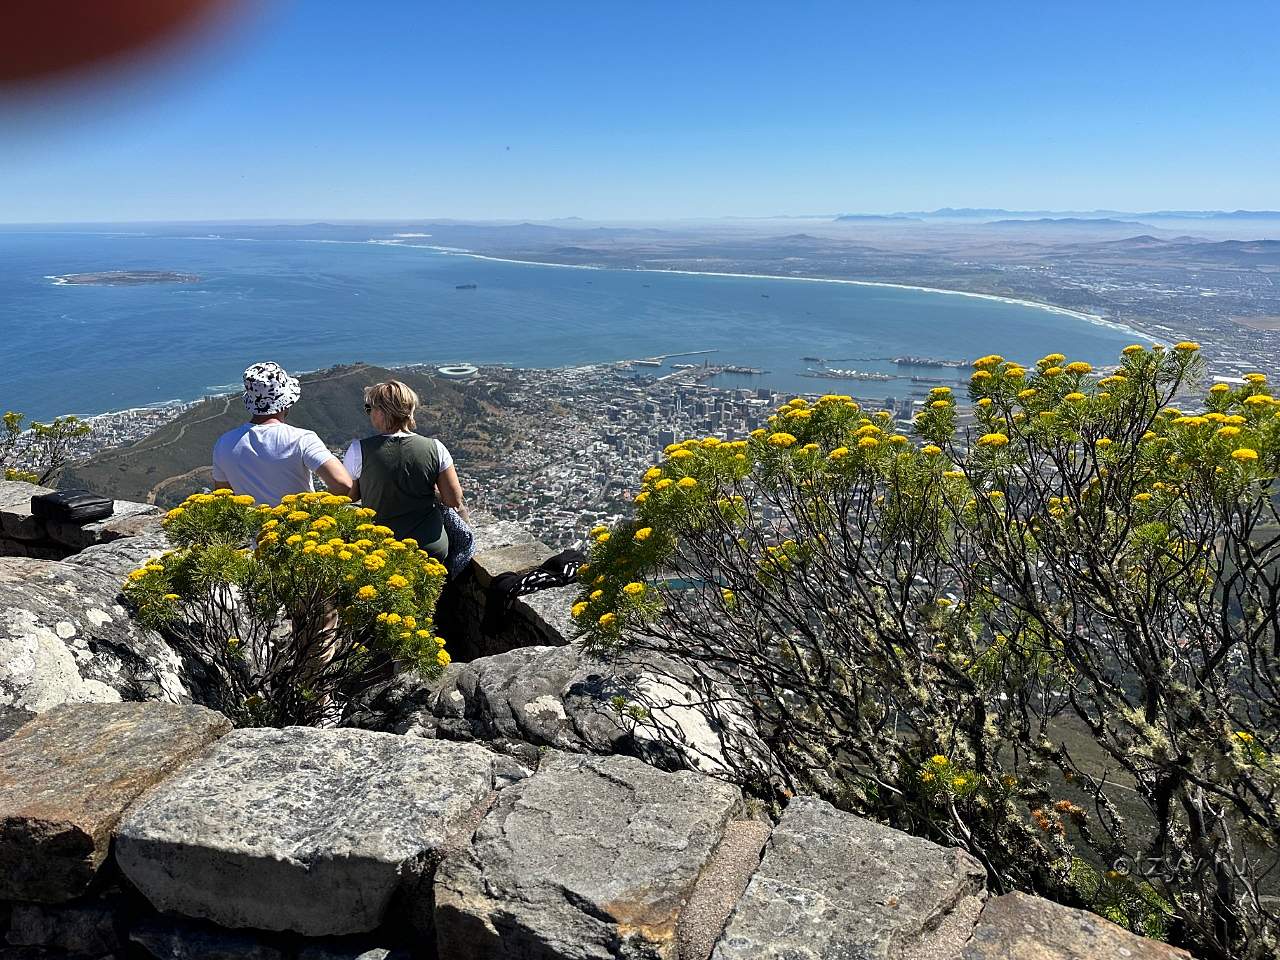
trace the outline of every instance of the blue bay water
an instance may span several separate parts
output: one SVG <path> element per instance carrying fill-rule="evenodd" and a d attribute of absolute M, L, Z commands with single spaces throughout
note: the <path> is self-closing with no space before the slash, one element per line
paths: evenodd
<path fill-rule="evenodd" d="M 1097 364 L 1112 362 L 1133 334 L 1031 306 L 914 290 L 768 279 L 562 268 L 491 261 L 414 247 L 366 243 L 100 235 L 48 232 L 0 233 L 0 407 L 43 418 L 66 412 L 91 414 L 234 389 L 245 366 L 269 358 L 297 371 L 359 361 L 381 364 L 463 361 L 549 368 L 714 348 L 710 360 L 769 369 L 767 378 L 735 378 L 732 383 L 802 392 L 838 392 L 867 397 L 908 394 L 908 382 L 868 383 L 803 378 L 804 355 L 838 359 L 914 354 L 959 359 L 994 352 L 1029 361 L 1054 349 Z M 55 285 L 48 276 L 107 270 L 167 270 L 200 274 L 202 283 L 125 286 Z M 894 373 L 891 363 L 850 362 L 839 365 Z M 922 375 L 944 377 L 951 371 L 915 370 Z"/>

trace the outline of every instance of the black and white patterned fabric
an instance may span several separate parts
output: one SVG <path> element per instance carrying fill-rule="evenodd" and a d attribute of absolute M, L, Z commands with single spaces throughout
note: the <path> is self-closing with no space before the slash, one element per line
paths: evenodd
<path fill-rule="evenodd" d="M 243 372 L 244 387 L 243 402 L 251 416 L 265 416 L 280 413 L 295 404 L 300 397 L 300 382 L 292 377 L 277 363 L 268 361 L 252 365 Z"/>

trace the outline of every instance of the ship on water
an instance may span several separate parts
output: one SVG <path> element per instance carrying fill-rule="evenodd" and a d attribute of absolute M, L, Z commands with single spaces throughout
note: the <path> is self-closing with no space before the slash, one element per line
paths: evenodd
<path fill-rule="evenodd" d="M 897 379 L 894 375 L 853 369 L 828 368 L 820 370 L 807 370 L 798 376 L 813 378 L 864 381 L 888 381 Z"/>
<path fill-rule="evenodd" d="M 909 355 L 893 358 L 892 362 L 901 366 L 913 366 L 959 368 L 966 366 L 966 361 L 962 360 L 943 359 L 913 356 Z"/>
<path fill-rule="evenodd" d="M 474 283 L 467 283 L 465 284 L 460 284 L 456 285 L 455 289 L 460 290 L 472 290 L 477 289 L 478 285 Z"/>

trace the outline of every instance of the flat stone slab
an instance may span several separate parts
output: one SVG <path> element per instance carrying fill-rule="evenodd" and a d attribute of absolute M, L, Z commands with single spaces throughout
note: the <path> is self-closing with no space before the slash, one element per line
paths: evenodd
<path fill-rule="evenodd" d="M 531 541 L 477 551 L 472 561 L 474 569 L 481 585 L 488 586 L 492 579 L 503 573 L 524 571 L 538 566 L 556 554 L 554 550 L 539 541 Z"/>
<path fill-rule="evenodd" d="M 242 729 L 223 739 L 202 758 L 139 802 L 118 829 L 115 858 L 128 879 L 158 910 L 211 920 L 225 927 L 295 931 L 312 937 L 372 931 L 382 923 L 396 894 L 426 881 L 452 832 L 488 798 L 510 763 L 477 745 L 415 739 L 355 729 Z"/>
<path fill-rule="evenodd" d="M 157 506 L 116 500 L 113 515 L 103 520 L 84 524 L 49 522 L 45 525 L 50 538 L 75 550 L 123 538 L 155 533 L 160 531 L 164 512 Z"/>
<path fill-rule="evenodd" d="M 517 522 L 500 520 L 496 516 L 479 511 L 473 511 L 471 515 L 471 524 L 475 537 L 477 554 L 492 550 L 510 547 L 523 544 L 542 544 L 525 526 Z"/>
<path fill-rule="evenodd" d="M 1016 892 L 991 899 L 986 905 L 962 955 L 963 960 L 1076 960 L 1080 958 L 1125 958 L 1129 960 L 1190 960 L 1191 954 L 1161 942 L 1140 937 L 1092 913 L 1067 907 L 1036 897 Z"/>
<path fill-rule="evenodd" d="M 0 556 L 0 705 L 39 713 L 61 703 L 98 702 L 151 699 L 178 702 L 189 698 L 178 655 L 160 636 L 135 624 L 119 601 L 120 580 L 100 571 L 64 562 Z"/>
<path fill-rule="evenodd" d="M 30 506 L 32 496 L 53 492 L 52 489 L 23 481 L 0 481 L 0 533 L 15 540 L 27 541 L 43 539 L 46 534 L 44 521 L 33 516 Z"/>
<path fill-rule="evenodd" d="M 559 639 L 561 643 L 568 644 L 576 632 L 571 612 L 581 588 L 574 584 L 561 587 L 550 588 L 516 598 L 514 605 L 531 625 L 534 631 L 549 640 Z"/>
<path fill-rule="evenodd" d="M 0 513 L 13 506 L 25 505 L 29 506 L 31 496 L 53 492 L 53 489 L 24 481 L 14 481 L 0 480 Z"/>
<path fill-rule="evenodd" d="M 0 509 L 0 534 L 17 541 L 44 541 L 47 536 L 45 521 L 35 516 L 28 503 L 8 505 Z"/>
<path fill-rule="evenodd" d="M 56 902 L 67 901 L 85 891 L 108 854 L 112 832 L 127 808 L 143 793 L 230 730 L 232 724 L 220 714 L 201 707 L 154 703 L 121 703 L 59 706 L 27 723 L 14 736 L 0 743 L 0 899 Z"/>
<path fill-rule="evenodd" d="M 447 857 L 437 871 L 434 893 L 438 956 L 458 960 L 629 958 L 676 960 L 681 913 L 743 799 L 736 787 L 690 772 L 662 773 L 633 758 L 552 755 L 533 776 L 504 790 L 465 847 Z"/>
<path fill-rule="evenodd" d="M 946 848 L 840 811 L 815 797 L 793 798 L 772 834 L 762 862 L 730 917 L 712 955 L 713 960 L 819 960 L 824 957 L 857 960 L 894 960 L 925 938 L 959 905 L 981 894 L 986 873 L 978 862 L 964 851 Z"/>

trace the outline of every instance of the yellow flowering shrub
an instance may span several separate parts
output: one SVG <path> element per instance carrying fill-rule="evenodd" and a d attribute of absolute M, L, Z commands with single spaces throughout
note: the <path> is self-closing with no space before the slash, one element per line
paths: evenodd
<path fill-rule="evenodd" d="M 715 729 L 730 730 L 743 709 L 770 753 L 767 765 L 737 752 L 732 776 L 768 801 L 798 790 L 975 854 L 999 889 L 1022 888 L 1088 907 L 1145 934 L 1173 937 L 1198 955 L 1260 958 L 1280 934 L 1267 871 L 1280 871 L 1280 575 L 1280 405 L 1262 373 L 1200 390 L 1198 345 L 1185 341 L 1169 349 L 1132 344 L 1108 370 L 1055 353 L 1024 365 L 994 354 L 975 361 L 968 394 L 973 427 L 960 428 L 959 399 L 948 388 L 932 390 L 906 438 L 885 412 L 864 411 L 847 396 L 784 404 L 765 428 L 738 440 L 677 442 L 639 480 L 633 518 L 593 537 L 588 576 L 572 613 L 583 638 L 594 650 L 649 649 L 679 661 Z M 1141 874 L 1107 865 L 1145 863 Z"/>
<path fill-rule="evenodd" d="M 414 667 L 431 678 L 449 662 L 443 639 L 431 632 L 433 611 L 445 578 L 445 567 L 409 541 L 397 541 L 389 527 L 372 524 L 373 511 L 351 505 L 349 498 L 319 492 L 289 496 L 277 507 L 255 505 L 252 498 L 220 490 L 193 495 L 166 515 L 163 527 L 176 549 L 128 575 L 122 591 L 144 623 L 167 632 L 202 661 L 215 667 L 215 704 L 242 725 L 318 724 L 339 721 L 367 688 L 395 665 Z"/>

